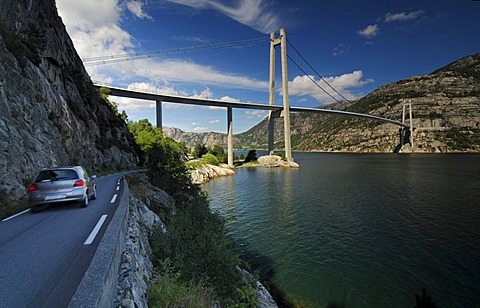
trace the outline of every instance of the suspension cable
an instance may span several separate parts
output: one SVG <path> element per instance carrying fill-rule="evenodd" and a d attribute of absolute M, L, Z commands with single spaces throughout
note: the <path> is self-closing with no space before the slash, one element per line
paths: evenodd
<path fill-rule="evenodd" d="M 351 103 L 351 101 L 349 100 L 339 92 L 333 87 L 316 71 L 308 62 L 293 45 L 287 38 L 287 42 L 294 50 L 300 57 L 308 66 L 309 68 L 313 70 L 313 72 L 319 76 L 320 80 L 324 81 L 330 88 L 342 98 L 346 101 Z M 315 81 L 310 78 L 313 82 L 314 82 L 318 85 Z M 335 100 L 338 102 L 339 102 L 336 98 Z M 326 92 L 326 91 L 322 89 L 322 90 Z M 331 97 L 333 96 L 328 95 Z"/>
<path fill-rule="evenodd" d="M 168 55 L 182 53 L 186 53 L 217 49 L 228 48 L 243 46 L 253 44 L 260 42 L 270 40 L 266 37 L 262 37 L 262 38 L 243 40 L 210 44 L 180 48 L 169 49 L 163 50 L 158 50 L 150 52 L 140 52 L 129 54 L 124 54 L 105 56 L 92 57 L 83 59 L 84 66 L 87 66 L 103 64 L 116 63 L 125 61 L 129 61 L 148 58 L 155 57 L 161 55 Z"/>
<path fill-rule="evenodd" d="M 329 93 L 323 88 L 309 75 L 298 65 L 296 61 L 294 61 L 287 53 L 287 58 L 301 71 L 302 71 L 304 75 L 308 78 L 319 88 L 330 97 L 337 102 L 341 102 L 340 101 Z"/>

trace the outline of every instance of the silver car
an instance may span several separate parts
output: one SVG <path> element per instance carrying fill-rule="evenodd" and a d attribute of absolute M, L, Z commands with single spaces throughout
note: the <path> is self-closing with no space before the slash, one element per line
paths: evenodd
<path fill-rule="evenodd" d="M 60 167 L 44 169 L 38 175 L 33 183 L 28 187 L 29 203 L 32 212 L 36 212 L 50 204 L 62 202 L 80 202 L 83 207 L 87 207 L 90 199 L 96 199 L 96 187 L 95 180 L 96 176 L 89 176 L 83 167 L 79 166 L 71 167 Z"/>

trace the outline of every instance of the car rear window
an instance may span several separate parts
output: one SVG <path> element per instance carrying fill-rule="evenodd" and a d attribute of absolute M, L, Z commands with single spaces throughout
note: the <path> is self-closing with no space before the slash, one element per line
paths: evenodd
<path fill-rule="evenodd" d="M 63 169 L 65 170 L 52 170 L 42 171 L 37 178 L 36 182 L 50 181 L 65 180 L 71 180 L 78 179 L 77 173 L 73 170 Z"/>

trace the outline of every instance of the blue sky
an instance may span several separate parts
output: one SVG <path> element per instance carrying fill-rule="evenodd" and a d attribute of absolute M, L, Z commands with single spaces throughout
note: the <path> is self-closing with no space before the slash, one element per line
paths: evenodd
<path fill-rule="evenodd" d="M 314 79 L 339 100 L 343 100 L 321 82 L 319 76 L 305 64 L 292 47 L 298 50 L 313 68 L 339 92 L 348 99 L 360 98 L 381 86 L 410 76 L 425 74 L 460 58 L 480 51 L 480 1 L 462 0 L 408 0 L 402 1 L 380 0 L 376 1 L 340 0 L 135 0 L 57 0 L 57 7 L 78 52 L 84 62 L 92 80 L 118 86 L 167 94 L 268 104 L 269 52 L 269 33 L 273 31 L 278 36 L 279 28 L 284 28 L 289 42 L 287 53 L 302 69 L 298 68 L 292 61 L 288 62 L 290 105 L 295 106 L 313 107 L 335 102 L 309 79 Z M 163 126 L 176 127 L 186 131 L 202 132 L 209 131 L 226 132 L 226 109 L 189 106 L 165 103 L 163 107 Z M 111 97 L 132 121 L 147 118 L 155 124 L 154 102 Z M 264 111 L 235 109 L 233 115 L 235 133 L 246 131 L 268 115 Z M 108 64 L 99 64 L 91 58 L 121 55 L 133 55 L 137 53 L 151 55 L 138 60 L 125 60 Z M 205 50 L 198 46 L 249 40 L 260 39 L 257 43 L 227 48 Z M 280 52 L 277 48 L 276 85 L 275 103 L 281 106 Z M 184 48 L 198 47 L 195 52 Z"/>

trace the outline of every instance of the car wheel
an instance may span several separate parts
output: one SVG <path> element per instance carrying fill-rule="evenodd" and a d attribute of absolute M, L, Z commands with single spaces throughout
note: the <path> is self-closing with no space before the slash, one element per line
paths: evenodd
<path fill-rule="evenodd" d="M 83 207 L 87 207 L 88 205 L 89 197 L 88 199 L 88 194 L 86 194 L 82 202 L 81 201 L 81 206 Z"/>

